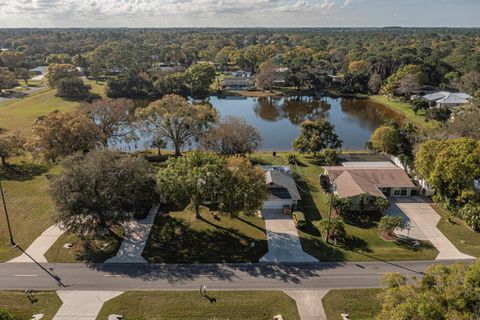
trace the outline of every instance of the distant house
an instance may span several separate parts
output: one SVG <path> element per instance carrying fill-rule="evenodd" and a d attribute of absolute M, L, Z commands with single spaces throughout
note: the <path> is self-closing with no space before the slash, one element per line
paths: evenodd
<path fill-rule="evenodd" d="M 270 209 L 281 210 L 286 206 L 293 208 L 301 198 L 295 182 L 291 173 L 290 167 L 286 166 L 265 166 L 261 168 L 265 171 L 266 183 L 269 193 L 269 198 L 264 203 L 262 209 Z"/>
<path fill-rule="evenodd" d="M 230 72 L 230 75 L 234 77 L 251 77 L 252 75 L 253 74 L 249 71 L 239 70 L 235 71 Z"/>
<path fill-rule="evenodd" d="M 254 87 L 254 78 L 252 77 L 225 77 L 225 78 L 221 80 L 221 87 L 222 89 L 243 90 L 253 89 Z"/>
<path fill-rule="evenodd" d="M 33 74 L 38 76 L 39 75 L 45 75 L 47 73 L 48 67 L 49 66 L 40 66 L 33 68 L 28 71 Z"/>
<path fill-rule="evenodd" d="M 472 98 L 471 96 L 465 93 L 455 93 L 444 91 L 440 91 L 438 92 L 432 93 L 422 96 L 429 102 L 431 106 L 442 107 L 447 107 L 451 108 L 462 105 L 469 104 Z"/>
<path fill-rule="evenodd" d="M 333 186 L 334 183 L 336 188 L 335 194 L 342 198 L 351 198 L 353 205 L 353 209 L 359 208 L 362 194 L 367 194 L 373 197 L 387 198 L 391 196 L 394 197 L 409 197 L 417 187 L 403 169 L 398 167 L 391 163 L 387 162 L 382 162 L 378 163 L 372 162 L 366 162 L 364 163 L 357 163 L 353 165 L 341 166 L 328 166 L 324 167 L 325 173 Z"/>

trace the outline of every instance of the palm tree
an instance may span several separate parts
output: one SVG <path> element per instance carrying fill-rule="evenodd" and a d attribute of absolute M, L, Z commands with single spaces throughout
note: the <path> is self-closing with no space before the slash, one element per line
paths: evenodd
<path fill-rule="evenodd" d="M 378 228 L 379 232 L 388 235 L 393 236 L 395 229 L 399 228 L 403 230 L 406 227 L 404 221 L 401 217 L 391 216 L 383 216 L 380 220 L 378 224 Z"/>
<path fill-rule="evenodd" d="M 327 219 L 323 219 L 317 223 L 317 226 L 321 233 L 325 235 L 330 234 L 330 238 L 343 239 L 345 238 L 346 234 L 345 226 L 344 223 L 343 219 L 342 219 L 338 217 L 333 217 L 330 221 L 330 232 L 328 232 L 329 224 Z"/>

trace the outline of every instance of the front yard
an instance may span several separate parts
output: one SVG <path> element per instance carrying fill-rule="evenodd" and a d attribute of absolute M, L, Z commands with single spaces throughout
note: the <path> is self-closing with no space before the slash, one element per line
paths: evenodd
<path fill-rule="evenodd" d="M 32 315 L 43 313 L 44 315 L 44 319 L 52 319 L 60 307 L 62 303 L 60 299 L 56 293 L 52 291 L 46 292 L 37 292 L 33 293 L 33 297 L 37 300 L 35 303 L 31 303 L 24 292 L 14 291 L 0 291 L 0 310 L 6 310 L 17 320 L 28 320 L 32 318 Z"/>
<path fill-rule="evenodd" d="M 297 155 L 299 162 L 298 166 L 292 166 L 302 199 L 297 210 L 303 211 L 309 223 L 305 229 L 298 231 L 304 251 L 322 261 L 360 261 L 383 260 L 423 260 L 434 259 L 439 252 L 428 242 L 423 242 L 419 248 L 413 248 L 400 242 L 383 240 L 378 236 L 377 223 L 380 216 L 374 216 L 369 219 L 357 219 L 357 221 L 346 221 L 345 225 L 347 236 L 345 243 L 336 247 L 335 252 L 332 246 L 326 244 L 314 223 L 328 216 L 329 204 L 329 196 L 322 191 L 319 182 L 319 176 L 323 171 L 320 164 L 315 158 L 305 155 Z M 255 162 L 261 164 L 287 165 L 286 153 L 278 153 L 275 157 L 270 153 L 256 153 L 250 157 Z"/>
<path fill-rule="evenodd" d="M 295 302 L 284 293 L 277 291 L 207 291 L 208 297 L 202 297 L 198 291 L 183 291 L 169 292 L 155 291 L 153 292 L 127 292 L 116 298 L 105 303 L 97 319 L 106 319 L 111 314 L 121 314 L 126 319 L 132 320 L 149 319 L 190 320 L 196 319 L 237 320 L 257 320 L 272 319 L 276 315 L 281 314 L 285 320 L 300 320 Z"/>
<path fill-rule="evenodd" d="M 328 320 L 341 320 L 341 314 L 344 313 L 349 314 L 350 319 L 361 320 L 373 320 L 377 314 L 381 311 L 381 304 L 377 297 L 381 290 L 381 289 L 338 289 L 330 290 L 322 300 L 326 315 Z"/>
<path fill-rule="evenodd" d="M 268 252 L 264 221 L 260 217 L 242 214 L 231 216 L 222 213 L 216 219 L 208 208 L 202 206 L 200 219 L 193 219 L 194 213 L 188 207 L 182 210 L 175 208 L 171 210 L 160 209 L 153 226 L 143 255 L 149 262 L 176 263 L 205 263 L 228 262 L 256 262 Z"/>

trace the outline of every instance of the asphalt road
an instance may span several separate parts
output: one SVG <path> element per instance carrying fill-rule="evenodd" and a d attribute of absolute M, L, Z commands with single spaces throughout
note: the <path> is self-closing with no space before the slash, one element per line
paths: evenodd
<path fill-rule="evenodd" d="M 271 289 L 275 290 L 292 289 L 322 289 L 376 287 L 380 286 L 379 279 L 382 274 L 393 272 L 400 272 L 409 278 L 422 276 L 424 270 L 430 265 L 438 261 L 379 262 L 337 263 L 294 264 L 200 264 L 196 265 L 128 264 L 51 264 L 17 263 L 0 264 L 0 290 L 22 290 L 29 288 L 40 290 L 179 290 L 198 289 L 201 284 L 206 284 L 209 289 L 224 290 L 244 290 Z M 454 261 L 441 261 L 448 265 Z"/>

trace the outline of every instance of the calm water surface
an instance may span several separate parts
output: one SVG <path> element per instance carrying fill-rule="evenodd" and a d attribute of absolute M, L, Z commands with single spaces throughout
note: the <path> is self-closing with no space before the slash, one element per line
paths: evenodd
<path fill-rule="evenodd" d="M 279 151 L 291 150 L 291 141 L 300 134 L 299 125 L 306 120 L 313 120 L 323 117 L 329 120 L 335 127 L 335 131 L 343 141 L 343 147 L 350 149 L 364 149 L 364 144 L 370 137 L 373 131 L 383 123 L 385 119 L 389 118 L 397 121 L 401 121 L 397 115 L 386 108 L 367 99 L 334 98 L 330 97 L 316 98 L 307 96 L 291 97 L 267 97 L 263 98 L 227 97 L 221 97 L 211 96 L 208 100 L 217 110 L 221 116 L 232 115 L 242 117 L 251 125 L 258 129 L 262 137 L 261 150 L 270 151 L 274 150 Z M 125 150 L 131 150 L 149 148 L 152 138 L 144 134 L 137 143 L 118 143 L 111 146 Z M 195 143 L 191 144 L 186 150 L 193 147 Z"/>

